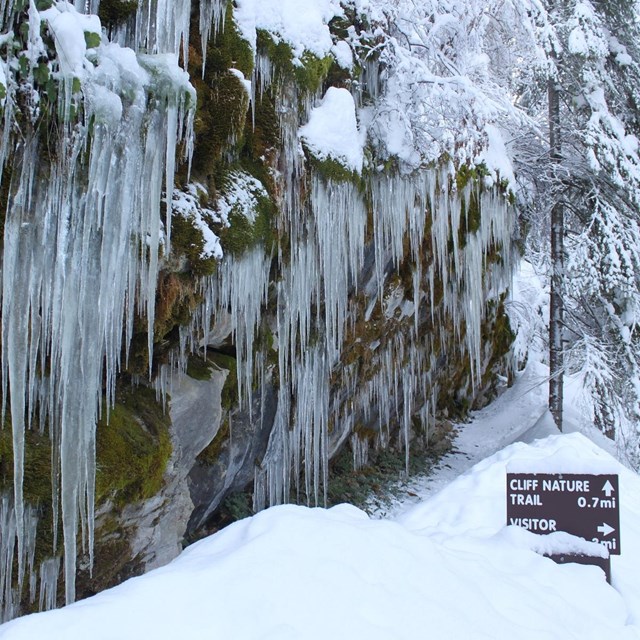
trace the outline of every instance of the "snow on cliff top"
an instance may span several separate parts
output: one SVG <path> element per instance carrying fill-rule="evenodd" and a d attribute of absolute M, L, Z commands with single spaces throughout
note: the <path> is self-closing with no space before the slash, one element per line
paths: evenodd
<path fill-rule="evenodd" d="M 345 638 L 376 640 L 428 638 L 506 640 L 640 638 L 640 599 L 636 578 L 640 571 L 640 479 L 580 434 L 550 437 L 530 445 L 516 443 L 480 463 L 440 492 L 396 521 L 373 520 L 356 508 L 345 504 L 328 510 L 289 506 L 276 507 L 239 522 L 188 548 L 172 563 L 91 598 L 59 610 L 18 619 L 0 627 L 1 640 L 61 639 L 222 638 L 271 640 Z M 570 564 L 559 565 L 535 553 L 534 549 L 566 549 L 567 543 L 582 548 L 586 543 L 565 534 L 540 537 L 516 527 L 505 527 L 505 472 L 508 466 L 552 458 L 558 470 L 579 459 L 582 468 L 594 473 L 615 468 L 619 474 L 623 555 L 612 559 L 613 586 L 608 585 L 600 568 Z"/>
<path fill-rule="evenodd" d="M 344 13 L 338 0 L 238 0 L 234 16 L 243 37 L 256 48 L 256 29 L 265 29 L 277 40 L 282 40 L 291 46 L 294 56 L 294 60 L 299 61 L 305 49 L 321 58 L 330 52 L 333 44 L 328 24 L 333 17 Z"/>

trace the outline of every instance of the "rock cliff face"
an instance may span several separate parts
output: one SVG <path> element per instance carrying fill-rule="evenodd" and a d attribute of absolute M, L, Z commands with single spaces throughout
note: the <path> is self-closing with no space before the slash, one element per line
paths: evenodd
<path fill-rule="evenodd" d="M 449 422 L 492 397 L 498 372 L 505 373 L 512 335 L 502 305 L 509 278 L 514 215 L 507 185 L 482 159 L 481 148 L 464 159 L 458 145 L 427 158 L 398 152 L 376 132 L 398 79 L 383 51 L 392 26 L 356 9 L 360 3 L 316 3 L 322 10 L 302 34 L 272 27 L 266 15 L 248 20 L 247 2 L 158 2 L 156 21 L 141 41 L 147 2 L 89 2 L 103 24 L 60 2 L 22 3 L 2 3 L 4 102 L 2 205 L 4 210 L 2 348 L 6 427 L 0 434 L 0 487 L 4 492 L 0 524 L 3 618 L 55 604 L 57 579 L 64 566 L 66 601 L 84 596 L 172 559 L 186 541 L 202 535 L 227 517 L 291 500 L 319 506 L 329 502 L 333 459 L 348 452 L 355 468 L 364 467 L 382 451 L 399 451 L 408 470 L 412 446 L 423 449 L 447 431 Z M 64 22 L 67 37 L 83 36 L 76 67 L 65 69 L 55 35 Z M 78 527 L 87 545 L 76 550 Z M 14 555 L 20 560 L 17 574 L 11 573 Z"/>

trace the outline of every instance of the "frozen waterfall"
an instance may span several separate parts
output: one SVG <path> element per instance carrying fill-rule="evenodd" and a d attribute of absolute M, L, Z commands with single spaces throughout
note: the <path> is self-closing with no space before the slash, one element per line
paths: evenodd
<path fill-rule="evenodd" d="M 2 378 L 4 402 L 8 399 L 13 432 L 14 496 L 2 498 L 0 574 L 11 583 L 12 537 L 16 540 L 19 588 L 26 572 L 36 576 L 36 568 L 29 565 L 27 548 L 31 543 L 32 515 L 23 498 L 24 434 L 29 428 L 48 432 L 52 443 L 53 503 L 60 506 L 64 547 L 65 590 L 67 603 L 75 599 L 76 541 L 79 528 L 91 556 L 94 536 L 95 427 L 102 410 L 102 399 L 114 402 L 115 378 L 132 334 L 134 314 L 148 318 L 150 360 L 152 355 L 155 295 L 161 240 L 169 250 L 170 206 L 164 231 L 160 219 L 162 193 L 173 188 L 176 152 L 180 149 L 189 159 L 196 94 L 185 71 L 178 66 L 178 55 L 186 65 L 191 1 L 141 2 L 133 34 L 121 33 L 92 50 L 85 46 L 86 31 L 100 30 L 96 16 L 99 2 L 75 1 L 75 7 L 62 1 L 39 13 L 33 1 L 27 6 L 29 33 L 23 45 L 28 61 L 52 55 L 51 75 L 60 82 L 60 123 L 44 136 L 45 127 L 27 128 L 21 140 L 11 134 L 18 97 L 25 87 L 9 77 L 1 146 L 2 162 L 11 153 L 12 174 L 5 226 L 2 271 Z M 45 560 L 40 569 L 40 607 L 54 603 L 57 559 Z M 11 39 L 21 6 L 11 0 L 3 0 L 0 10 L 2 30 Z M 16 596 L 5 583 L 0 594 L 3 617 L 8 619 Z M 200 2 L 204 19 L 220 15 L 223 0 Z M 41 110 L 45 100 L 34 88 L 32 118 L 56 118 Z M 41 23 L 54 38 L 56 52 L 48 51 L 40 35 Z M 54 515 L 54 548 L 59 519 Z"/>

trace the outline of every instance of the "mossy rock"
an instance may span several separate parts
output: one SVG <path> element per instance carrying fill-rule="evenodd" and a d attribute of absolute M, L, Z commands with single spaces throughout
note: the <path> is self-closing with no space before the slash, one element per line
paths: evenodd
<path fill-rule="evenodd" d="M 470 182 L 479 183 L 481 180 L 490 175 L 490 173 L 486 166 L 482 163 L 475 165 L 462 165 L 457 171 L 455 175 L 455 182 L 457 190 L 460 191 L 464 189 Z"/>
<path fill-rule="evenodd" d="M 154 342 L 158 343 L 170 339 L 172 333 L 176 333 L 176 329 L 189 324 L 192 318 L 193 313 L 201 301 L 201 294 L 196 291 L 197 282 L 194 276 L 200 274 L 196 272 L 184 273 L 176 273 L 164 271 L 159 275 L 156 299 L 156 305 L 154 329 Z M 145 333 L 146 340 L 146 323 L 140 327 Z"/>
<path fill-rule="evenodd" d="M 221 394 L 221 402 L 222 408 L 228 411 L 237 405 L 238 401 L 237 368 L 237 361 L 234 356 L 220 352 L 213 352 L 209 354 L 209 359 L 218 367 L 222 369 L 227 369 L 229 373 L 226 378 Z"/>
<path fill-rule="evenodd" d="M 482 340 L 485 345 L 490 345 L 490 359 L 487 365 L 482 381 L 482 387 L 490 390 L 486 395 L 487 400 L 491 399 L 495 393 L 495 375 L 503 358 L 509 353 L 516 337 L 512 329 L 505 307 L 506 293 L 503 293 L 497 301 L 493 300 L 488 303 L 487 319 L 482 326 Z"/>
<path fill-rule="evenodd" d="M 191 219 L 178 215 L 173 215 L 171 225 L 171 249 L 173 254 L 185 256 L 188 261 L 188 268 L 192 275 L 197 277 L 211 275 L 216 272 L 217 265 L 217 261 L 215 257 L 211 256 L 203 256 L 205 245 L 204 237 L 200 229 L 195 225 Z"/>
<path fill-rule="evenodd" d="M 276 185 L 271 167 L 275 165 L 280 143 L 280 127 L 278 115 L 276 112 L 272 96 L 267 92 L 255 97 L 254 112 L 254 117 L 253 121 L 247 118 L 244 134 L 244 146 L 240 154 L 240 165 L 244 171 L 260 180 L 272 197 L 276 192 Z"/>
<path fill-rule="evenodd" d="M 366 186 L 365 180 L 359 173 L 348 168 L 337 160 L 330 158 L 320 159 L 314 156 L 312 152 L 305 148 L 307 160 L 314 171 L 328 181 L 339 182 L 349 182 L 355 185 L 364 193 Z"/>
<path fill-rule="evenodd" d="M 254 222 L 251 222 L 241 213 L 234 211 L 229 215 L 229 220 L 230 226 L 222 230 L 220 236 L 221 244 L 224 250 L 236 256 L 240 255 L 250 248 L 260 243 L 270 245 L 273 240 L 273 232 L 271 226 L 271 215 L 262 210 L 258 214 Z"/>
<path fill-rule="evenodd" d="M 227 71 L 215 76 L 210 85 L 196 77 L 191 78 L 198 95 L 198 103 L 194 125 L 196 138 L 193 156 L 193 174 L 209 184 L 211 180 L 225 163 L 225 158 L 236 148 L 238 155 L 243 146 L 243 135 L 249 107 L 249 96 L 240 79 L 231 72 Z"/>
<path fill-rule="evenodd" d="M 250 79 L 253 71 L 253 52 L 249 43 L 241 37 L 233 19 L 231 2 L 229 1 L 223 29 L 209 41 L 205 64 L 201 49 L 200 38 L 191 37 L 189 71 L 198 99 L 194 128 L 196 136 L 193 157 L 193 175 L 210 186 L 215 186 L 215 176 L 220 172 L 233 148 L 238 156 L 244 142 L 243 138 L 249 106 L 249 95 L 241 80 L 231 69 L 235 69 L 243 74 L 245 78 Z M 192 34 L 200 33 L 197 24 L 192 16 Z"/>
<path fill-rule="evenodd" d="M 230 436 L 230 424 L 228 418 L 222 422 L 215 436 L 209 444 L 197 457 L 197 463 L 206 466 L 212 466 L 218 462 L 220 454 L 224 446 L 229 442 Z"/>
<path fill-rule="evenodd" d="M 105 416 L 98 424 L 96 436 L 96 504 L 110 498 L 118 506 L 147 499 L 157 494 L 163 486 L 163 477 L 172 449 L 169 431 L 170 419 L 156 399 L 155 391 L 145 387 L 140 387 L 118 391 L 116 403 L 109 413 L 108 422 Z"/>
<path fill-rule="evenodd" d="M 207 358 L 202 357 L 201 355 L 194 354 L 189 356 L 186 371 L 187 375 L 195 380 L 204 381 L 210 380 L 212 373 L 215 368 L 215 364 Z"/>
<path fill-rule="evenodd" d="M 290 45 L 281 40 L 276 42 L 268 31 L 257 29 L 257 47 L 258 51 L 269 58 L 273 66 L 275 81 L 281 81 L 288 79 L 294 80 L 299 89 L 304 93 L 314 94 L 320 89 L 330 70 L 334 61 L 333 57 L 329 55 L 321 58 L 308 51 L 304 51 L 301 59 L 296 64 Z"/>
<path fill-rule="evenodd" d="M 463 249 L 466 244 L 466 236 L 479 230 L 481 223 L 481 216 L 480 195 L 483 188 L 483 179 L 490 173 L 484 164 L 474 165 L 475 166 L 464 165 L 459 168 L 455 175 L 455 188 L 462 195 L 461 200 L 461 207 L 460 226 L 458 238 L 459 247 Z"/>
<path fill-rule="evenodd" d="M 467 198 L 461 198 L 460 226 L 458 232 L 458 243 L 459 249 L 463 249 L 466 245 L 468 235 L 475 233 L 480 229 L 481 223 L 481 213 L 479 188 L 472 188 L 469 193 Z"/>
<path fill-rule="evenodd" d="M 246 79 L 250 79 L 254 68 L 254 59 L 252 47 L 249 42 L 242 38 L 233 17 L 233 2 L 227 2 L 226 11 L 223 29 L 219 30 L 208 43 L 204 77 L 205 83 L 214 80 L 216 75 L 226 73 L 229 69 L 234 68 L 242 72 Z M 202 60 L 198 60 L 192 71 L 202 77 Z"/>
<path fill-rule="evenodd" d="M 295 74 L 297 85 L 310 94 L 316 93 L 321 87 L 329 72 L 332 67 L 334 60 L 332 56 L 327 56 L 320 58 L 309 52 L 305 51 L 302 57 L 302 66 L 295 65 Z"/>
<path fill-rule="evenodd" d="M 176 272 L 164 270 L 159 273 L 156 295 L 154 330 L 154 346 L 153 371 L 166 362 L 170 351 L 179 344 L 180 334 L 179 329 L 191 322 L 194 311 L 202 301 L 202 296 L 198 289 L 197 274 L 192 271 Z M 126 370 L 127 375 L 149 376 L 149 360 L 147 326 L 146 318 L 136 317 L 134 321 L 133 333 L 129 348 Z M 184 237 L 179 232 L 177 242 L 174 246 L 177 253 Z M 173 220 L 179 220 L 178 215 Z"/>
<path fill-rule="evenodd" d="M 23 493 L 25 502 L 35 505 L 39 505 L 51 502 L 52 489 L 51 484 L 52 471 L 51 442 L 47 433 L 42 434 L 36 429 L 25 429 L 25 451 L 23 483 Z M 7 420 L 4 427 L 0 430 L 0 491 L 13 490 L 13 439 L 11 426 Z"/>
<path fill-rule="evenodd" d="M 101 0 L 98 10 L 98 15 L 103 26 L 109 30 L 125 22 L 134 16 L 137 10 L 138 4 L 138 0 Z"/>
<path fill-rule="evenodd" d="M 239 205 L 233 205 L 228 217 L 229 226 L 221 228 L 219 235 L 222 248 L 225 252 L 238 256 L 248 250 L 260 244 L 264 246 L 266 252 L 269 253 L 275 241 L 274 226 L 274 220 L 277 213 L 277 209 L 272 199 L 267 195 L 266 191 L 255 189 L 251 192 L 255 201 L 255 207 L 251 210 L 245 210 Z M 233 179 L 234 170 L 229 175 L 229 179 Z"/>

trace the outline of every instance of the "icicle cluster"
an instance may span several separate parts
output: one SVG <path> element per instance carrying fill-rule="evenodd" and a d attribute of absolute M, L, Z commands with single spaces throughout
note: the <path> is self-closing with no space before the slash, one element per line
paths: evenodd
<path fill-rule="evenodd" d="M 182 64 L 186 69 L 188 59 L 190 26 L 192 4 L 191 0 L 139 0 L 135 20 L 118 25 L 111 37 L 113 41 L 137 51 L 153 54 L 173 53 L 180 56 Z M 206 55 L 207 44 L 211 35 L 223 22 L 227 0 L 199 0 L 199 23 L 203 54 Z M 76 10 L 97 14 L 100 0 L 75 0 Z"/>
<path fill-rule="evenodd" d="M 363 260 L 366 220 L 366 209 L 356 187 L 348 182 L 334 183 L 315 178 L 312 185 L 310 223 L 306 228 L 298 226 L 298 236 L 291 240 L 291 261 L 282 267 L 285 274 L 278 285 L 278 316 L 279 392 L 277 413 L 268 451 L 256 476 L 255 504 L 257 508 L 289 500 L 289 480 L 294 479 L 298 500 L 304 495 L 307 501 L 317 505 L 326 502 L 329 449 L 330 390 L 329 376 L 340 355 L 348 317 L 348 296 L 355 283 Z M 303 478 L 304 486 L 298 486 L 298 478 Z M 320 331 L 318 336 L 312 336 L 312 329 Z"/>
<path fill-rule="evenodd" d="M 38 575 L 35 559 L 36 536 L 38 521 L 37 509 L 29 504 L 24 509 L 22 515 L 24 530 L 23 543 L 17 551 L 16 547 L 18 519 L 14 505 L 13 496 L 5 493 L 0 496 L 0 566 L 3 570 L 0 574 L 0 620 L 8 620 L 14 617 L 19 610 L 23 586 L 27 581 L 28 585 L 28 600 L 32 605 L 36 599 Z M 40 583 L 40 602 L 47 587 L 41 578 Z M 16 550 L 18 554 L 17 577 L 15 573 L 15 562 Z"/>
<path fill-rule="evenodd" d="M 362 195 L 349 183 L 334 184 L 315 177 L 310 195 L 312 222 L 299 243 L 293 243 L 290 264 L 278 286 L 278 337 L 280 388 L 278 410 L 267 454 L 256 472 L 255 508 L 290 500 L 289 487 L 292 479 L 298 493 L 314 504 L 322 503 L 329 457 L 352 432 L 358 415 L 366 424 L 377 417 L 379 446 L 387 445 L 390 424 L 399 424 L 407 467 L 413 415 L 417 414 L 426 433 L 433 422 L 438 390 L 436 349 L 458 344 L 460 358 L 468 358 L 473 386 L 478 383 L 481 369 L 481 329 L 486 298 L 503 290 L 511 273 L 507 254 L 498 266 L 487 265 L 487 255 L 497 247 L 508 247 L 512 231 L 512 215 L 505 197 L 469 184 L 460 192 L 451 189 L 447 171 L 428 170 L 408 177 L 378 175 L 371 181 L 375 270 L 371 282 L 366 322 L 378 300 L 382 305 L 385 318 L 409 319 L 411 331 L 397 332 L 383 345 L 370 343 L 374 372 L 364 384 L 358 366 L 339 366 L 345 329 L 362 311 L 349 306 L 349 296 L 356 291 L 357 275 L 362 273 L 366 211 Z M 442 345 L 434 344 L 431 336 L 419 334 L 420 307 L 424 302 L 441 326 L 450 317 L 457 338 Z M 405 259 L 411 258 L 413 302 L 405 301 L 403 291 L 384 292 L 390 263 L 396 270 Z M 467 216 L 472 189 L 476 189 L 482 213 L 479 230 L 466 235 L 464 248 L 457 245 L 462 217 Z M 352 438 L 355 466 L 364 465 L 368 449 L 356 433 Z M 433 251 L 433 261 L 425 262 L 423 252 L 427 214 L 432 219 L 428 241 Z M 440 304 L 434 299 L 435 281 L 443 282 L 443 298 Z M 331 372 L 340 372 L 337 384 L 330 381 Z M 433 338 L 444 340 L 446 333 L 438 330 Z M 311 339 L 312 329 L 320 334 L 314 345 Z M 300 476 L 303 486 L 296 485 Z"/>
<path fill-rule="evenodd" d="M 78 529 L 92 562 L 94 529 L 95 429 L 105 395 L 109 404 L 114 400 L 116 374 L 132 335 L 135 314 L 147 317 L 150 360 L 152 355 L 155 294 L 163 229 L 160 217 L 162 193 L 172 193 L 178 144 L 188 159 L 191 151 L 195 95 L 187 74 L 178 66 L 178 53 L 186 64 L 191 1 L 141 2 L 137 13 L 135 38 L 123 31 L 118 39 L 133 49 L 105 40 L 92 50 L 87 48 L 86 32 L 101 31 L 97 17 L 84 14 L 98 10 L 98 2 L 75 1 L 75 6 L 60 2 L 40 13 L 33 2 L 28 7 L 29 36 L 24 54 L 33 64 L 50 55 L 40 37 L 41 23 L 50 31 L 56 49 L 46 71 L 60 87 L 58 115 L 42 111 L 43 95 L 34 90 L 29 118 L 49 121 L 49 126 L 25 128 L 19 141 L 12 136 L 19 92 L 25 88 L 8 76 L 0 151 L 0 167 L 12 153 L 10 200 L 5 222 L 2 273 L 2 374 L 4 402 L 9 398 L 14 450 L 14 497 L 2 502 L 0 573 L 4 581 L 0 595 L 3 620 L 13 616 L 17 596 L 11 590 L 15 540 L 20 589 L 26 572 L 30 572 L 30 596 L 35 599 L 35 569 L 31 566 L 35 529 L 31 509 L 23 504 L 23 485 L 25 429 L 47 430 L 52 442 L 54 550 L 58 539 L 58 507 L 61 511 L 66 601 L 74 601 Z M 55 603 L 59 558 L 44 561 L 40 569 L 40 607 L 50 607 Z M 0 5 L 3 31 L 14 22 L 16 4 L 6 0 Z M 204 19 L 221 15 L 222 0 L 201 3 Z M 165 250 L 169 250 L 171 209 L 168 205 Z M 18 67 L 8 59 L 2 70 Z"/>

